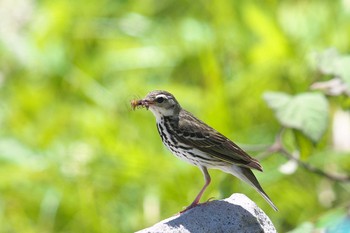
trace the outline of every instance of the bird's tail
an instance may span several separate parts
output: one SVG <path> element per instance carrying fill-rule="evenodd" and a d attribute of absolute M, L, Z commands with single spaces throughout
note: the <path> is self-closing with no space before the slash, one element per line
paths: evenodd
<path fill-rule="evenodd" d="M 249 168 L 242 167 L 234 165 L 225 168 L 224 171 L 229 173 L 237 177 L 243 181 L 249 184 L 264 198 L 275 211 L 278 211 L 278 209 L 265 192 L 259 183 L 254 174 Z"/>

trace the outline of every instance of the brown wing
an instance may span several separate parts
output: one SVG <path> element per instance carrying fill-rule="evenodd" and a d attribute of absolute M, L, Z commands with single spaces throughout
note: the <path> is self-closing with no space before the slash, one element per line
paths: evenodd
<path fill-rule="evenodd" d="M 177 135 L 179 135 L 178 140 L 182 143 L 192 146 L 217 158 L 228 163 L 255 169 L 261 171 L 262 171 L 262 167 L 257 160 L 251 157 L 238 146 L 233 142 L 217 131 L 195 117 L 190 113 L 185 110 L 181 110 L 179 117 L 181 119 L 178 123 L 177 127 L 175 127 Z"/>

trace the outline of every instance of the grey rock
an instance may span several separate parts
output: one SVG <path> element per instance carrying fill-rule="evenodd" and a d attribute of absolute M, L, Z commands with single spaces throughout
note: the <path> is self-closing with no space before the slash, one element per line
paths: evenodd
<path fill-rule="evenodd" d="M 224 233 L 228 232 L 247 233 L 275 233 L 276 229 L 266 214 L 253 202 L 249 198 L 242 194 L 234 194 L 230 197 L 223 200 L 217 200 L 202 204 L 181 214 L 164 220 L 151 227 L 139 231 L 136 233 L 176 233 Z"/>

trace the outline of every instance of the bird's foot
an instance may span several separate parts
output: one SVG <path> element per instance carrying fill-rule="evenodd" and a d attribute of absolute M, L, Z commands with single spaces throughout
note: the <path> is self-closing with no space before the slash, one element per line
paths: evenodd
<path fill-rule="evenodd" d="M 181 214 L 182 214 L 187 211 L 197 206 L 201 205 L 201 203 L 193 203 L 187 207 L 183 210 L 178 213 Z"/>
<path fill-rule="evenodd" d="M 194 202 L 183 210 L 178 213 L 181 214 L 191 209 L 200 205 L 203 205 L 208 203 L 215 199 L 216 198 L 212 197 L 210 198 L 206 201 L 202 203 L 196 202 Z"/>

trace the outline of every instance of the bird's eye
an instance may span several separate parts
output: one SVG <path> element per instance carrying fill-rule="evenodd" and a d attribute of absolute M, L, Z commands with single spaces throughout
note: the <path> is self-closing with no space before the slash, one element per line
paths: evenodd
<path fill-rule="evenodd" d="M 161 103 L 164 102 L 165 98 L 163 97 L 157 97 L 156 100 L 157 103 Z"/>

